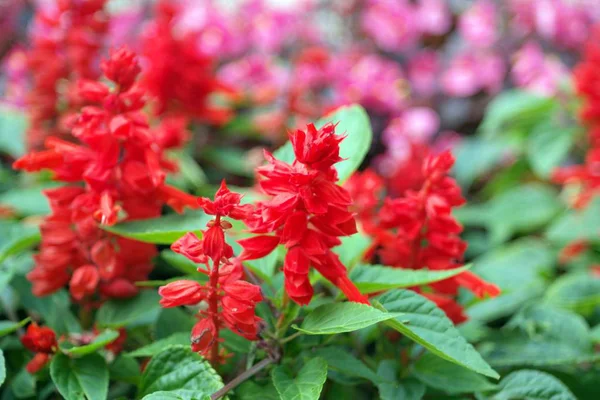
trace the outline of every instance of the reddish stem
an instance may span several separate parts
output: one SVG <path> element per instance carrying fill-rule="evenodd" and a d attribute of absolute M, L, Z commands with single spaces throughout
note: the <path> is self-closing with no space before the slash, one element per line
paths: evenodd
<path fill-rule="evenodd" d="M 219 277 L 219 268 L 220 260 L 215 260 L 213 263 L 213 267 L 210 272 L 209 281 L 210 291 L 207 299 L 209 308 L 208 311 L 209 316 L 212 320 L 216 330 L 215 336 L 212 343 L 210 353 L 210 359 L 214 365 L 217 365 L 219 361 L 219 334 L 220 328 L 218 307 L 219 301 L 218 287 Z M 217 216 L 215 220 L 215 224 L 220 224 L 220 216 Z"/>

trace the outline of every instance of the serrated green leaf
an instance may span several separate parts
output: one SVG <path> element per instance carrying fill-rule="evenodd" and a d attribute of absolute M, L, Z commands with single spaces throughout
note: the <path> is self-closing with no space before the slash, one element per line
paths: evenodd
<path fill-rule="evenodd" d="M 281 400 L 318 400 L 323 386 L 327 377 L 327 364 L 325 360 L 317 357 L 312 359 L 305 364 L 298 374 L 296 378 L 292 379 L 284 370 L 283 367 L 278 367 L 273 370 L 272 375 L 273 382 Z"/>
<path fill-rule="evenodd" d="M 576 400 L 576 398 L 564 384 L 554 376 L 544 372 L 532 370 L 520 370 L 510 374 L 503 379 L 500 384 L 500 389 L 496 394 L 491 397 L 491 400 L 510 400 L 515 399 L 538 400 Z"/>
<path fill-rule="evenodd" d="M 573 275 L 565 275 L 557 279 L 548 289 L 544 297 L 545 302 L 560 308 L 572 310 L 585 316 L 591 315 L 596 307 L 600 304 L 600 279 L 594 277 L 587 274 L 575 274 Z"/>
<path fill-rule="evenodd" d="M 0 321 L 0 337 L 4 336 L 13 332 L 26 325 L 31 319 L 32 318 L 28 317 L 18 322 L 8 321 L 6 320 Z"/>
<path fill-rule="evenodd" d="M 57 354 L 52 357 L 50 368 L 50 375 L 60 394 L 67 400 L 85 399 L 92 400 L 105 400 L 108 394 L 109 372 L 104 358 L 98 354 L 89 354 L 79 358 L 70 358 L 63 354 Z"/>
<path fill-rule="evenodd" d="M 158 391 L 171 392 L 177 392 L 181 390 L 193 391 L 197 397 L 210 395 L 220 389 L 223 385 L 222 379 L 204 358 L 191 350 L 189 346 L 172 345 L 165 347 L 163 351 L 154 356 L 146 367 L 142 376 L 138 390 L 138 397 L 142 397 Z"/>
<path fill-rule="evenodd" d="M 157 218 L 125 222 L 111 226 L 102 225 L 101 227 L 106 230 L 117 235 L 133 239 L 147 243 L 162 244 L 171 244 L 189 232 L 193 232 L 200 237 L 202 233 L 199 231 L 205 228 L 206 224 L 211 218 L 200 210 L 189 210 L 182 214 L 169 215 Z"/>
<path fill-rule="evenodd" d="M 315 125 L 318 128 L 329 122 L 337 123 L 336 134 L 348 136 L 340 143 L 340 155 L 344 160 L 335 165 L 340 183 L 345 182 L 360 165 L 370 148 L 372 139 L 372 134 L 369 117 L 365 110 L 359 105 L 353 105 L 340 107 L 330 115 L 319 120 Z M 277 159 L 291 164 L 295 158 L 291 142 L 287 142 L 284 146 L 276 150 L 273 154 Z"/>
<path fill-rule="evenodd" d="M 119 337 L 119 332 L 112 330 L 106 330 L 96 336 L 92 342 L 86 345 L 71 348 L 67 349 L 61 349 L 64 353 L 73 357 L 80 357 L 97 351 L 107 345 Z"/>
<path fill-rule="evenodd" d="M 306 317 L 300 327 L 293 326 L 294 328 L 306 334 L 313 335 L 321 335 L 334 334 L 354 331 L 401 315 L 401 313 L 395 312 L 390 313 L 381 311 L 368 305 L 350 302 L 327 304 L 318 307 Z"/>
<path fill-rule="evenodd" d="M 592 242 L 599 242 L 600 232 L 600 197 L 596 197 L 582 210 L 572 210 L 568 211 L 556 220 L 546 231 L 546 236 L 549 240 L 558 244 L 565 244 L 580 240 L 584 240 Z"/>
<path fill-rule="evenodd" d="M 182 332 L 178 332 L 166 338 L 155 341 L 152 343 L 127 354 L 128 356 L 133 357 L 151 357 L 159 353 L 166 347 L 170 345 L 190 345 L 190 333 Z"/>
<path fill-rule="evenodd" d="M 490 382 L 484 377 L 465 368 L 460 367 L 430 353 L 425 353 L 414 363 L 413 370 L 415 377 L 425 384 L 429 386 L 451 394 L 481 392 L 493 390 L 496 386 Z"/>
<path fill-rule="evenodd" d="M 426 269 L 416 270 L 398 268 L 376 265 L 359 265 L 351 271 L 350 278 L 362 293 L 372 293 L 390 289 L 403 288 L 429 284 L 449 278 L 458 274 L 470 268 L 470 265 L 468 265 L 450 270 L 436 271 Z"/>
<path fill-rule="evenodd" d="M 329 370 L 338 372 L 351 377 L 357 377 L 366 379 L 376 384 L 379 383 L 385 383 L 386 379 L 382 378 L 360 360 L 341 347 L 329 347 L 316 350 L 316 355 L 323 358 L 327 363 Z"/>
<path fill-rule="evenodd" d="M 156 318 L 160 309 L 159 301 L 160 297 L 154 290 L 141 290 L 136 297 L 124 300 L 116 299 L 110 300 L 104 303 L 98 311 L 96 318 L 96 322 L 100 327 L 117 328 L 132 324 L 139 321 L 145 321 Z"/>
<path fill-rule="evenodd" d="M 388 312 L 400 312 L 402 317 L 386 321 L 386 324 L 400 332 L 412 340 L 422 345 L 436 355 L 449 361 L 481 374 L 494 378 L 500 377 L 483 359 L 475 349 L 461 335 L 444 313 L 434 303 L 410 290 L 394 290 L 376 298 Z"/>

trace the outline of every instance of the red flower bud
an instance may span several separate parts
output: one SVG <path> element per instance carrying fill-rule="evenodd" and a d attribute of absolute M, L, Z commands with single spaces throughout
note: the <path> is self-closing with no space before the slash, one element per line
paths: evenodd
<path fill-rule="evenodd" d="M 121 91 L 127 91 L 133 84 L 141 71 L 135 53 L 125 48 L 121 48 L 111 52 L 109 59 L 102 62 L 101 66 L 102 70 L 106 77 L 119 85 Z"/>
<path fill-rule="evenodd" d="M 34 352 L 51 354 L 55 352 L 57 347 L 56 335 L 52 329 L 48 327 L 40 327 L 35 323 L 31 323 L 28 327 L 26 333 L 21 338 L 22 344 L 28 349 Z"/>
<path fill-rule="evenodd" d="M 192 329 L 191 334 L 191 347 L 194 352 L 199 352 L 203 354 L 208 353 L 215 338 L 217 334 L 217 330 L 211 318 L 205 318 L 196 323 Z"/>
<path fill-rule="evenodd" d="M 179 280 L 168 284 L 159 288 L 158 292 L 162 297 L 160 304 L 164 307 L 175 307 L 185 305 L 195 305 L 205 298 L 205 296 L 202 285 L 196 281 L 186 280 Z"/>
<path fill-rule="evenodd" d="M 26 370 L 31 374 L 34 374 L 43 368 L 50 360 L 51 355 L 46 353 L 37 353 L 33 358 L 33 359 L 28 362 L 26 366 Z"/>

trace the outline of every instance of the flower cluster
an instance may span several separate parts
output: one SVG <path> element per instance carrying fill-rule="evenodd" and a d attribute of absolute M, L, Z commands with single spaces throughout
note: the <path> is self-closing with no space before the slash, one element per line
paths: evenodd
<path fill-rule="evenodd" d="M 29 373 L 34 374 L 42 368 L 49 362 L 51 357 L 58 349 L 58 345 L 55 332 L 50 327 L 40 327 L 35 323 L 31 323 L 28 327 L 25 334 L 21 337 L 21 341 L 24 347 L 35 353 L 34 358 L 27 364 L 26 369 Z"/>
<path fill-rule="evenodd" d="M 165 184 L 166 174 L 176 166 L 164 158 L 163 152 L 170 144 L 179 143 L 182 132 L 170 129 L 151 130 L 142 111 L 144 92 L 135 85 L 140 69 L 134 54 L 125 48 L 113 52 L 102 64 L 102 71 L 112 86 L 93 80 L 81 80 L 77 82 L 78 95 L 90 105 L 83 108 L 71 126 L 72 135 L 79 143 L 72 143 L 50 136 L 46 141 L 46 150 L 25 155 L 14 163 L 14 168 L 29 171 L 48 169 L 54 172 L 56 179 L 68 185 L 44 191 L 52 211 L 40 227 L 42 240 L 34 269 L 28 274 L 35 296 L 48 295 L 69 283 L 71 294 L 76 301 L 90 303 L 97 297 L 131 297 L 139 291 L 133 282 L 146 279 L 152 267 L 151 259 L 156 253 L 155 246 L 111 235 L 100 228 L 100 224 L 111 225 L 120 220 L 136 220 L 160 216 L 162 205 L 167 204 L 179 212 L 186 206 L 197 207 L 195 198 Z"/>
<path fill-rule="evenodd" d="M 314 268 L 341 290 L 351 301 L 369 303 L 348 278 L 346 269 L 331 248 L 341 243 L 338 237 L 356 234 L 356 226 L 353 213 L 349 209 L 352 201 L 347 191 L 336 184 L 338 175 L 333 165 L 342 160 L 339 154 L 339 145 L 345 136 L 335 135 L 335 125 L 327 124 L 319 130 L 310 123 L 305 130 L 298 130 L 290 133 L 290 140 L 296 159 L 292 165 L 278 160 L 266 150 L 264 155 L 270 164 L 257 168 L 260 189 L 271 199 L 259 203 L 247 222 L 252 232 L 262 234 L 239 242 L 244 249 L 241 258 L 247 260 L 262 258 L 273 251 L 280 243 L 288 249 L 284 261 L 285 289 L 291 299 L 302 305 L 309 303 L 313 295 L 313 288 L 309 278 L 310 266 Z"/>
<path fill-rule="evenodd" d="M 162 0 L 157 3 L 155 19 L 147 31 L 144 40 L 144 54 L 147 64 L 147 69 L 144 76 L 144 85 L 157 102 L 157 113 L 161 114 L 167 111 L 218 124 L 226 122 L 231 116 L 229 110 L 209 105 L 209 96 L 217 92 L 230 94 L 231 90 L 214 76 L 215 57 L 198 50 L 196 44 L 197 36 L 191 33 L 186 34 L 182 37 L 176 37 L 175 17 L 179 11 L 180 5 L 171 0 Z"/>
<path fill-rule="evenodd" d="M 374 207 L 378 199 L 360 200 L 364 207 L 360 212 L 365 232 L 373 237 L 373 245 L 367 256 L 377 255 L 383 264 L 393 267 L 415 269 L 445 270 L 460 267 L 467 244 L 458 237 L 463 228 L 451 214 L 452 208 L 462 205 L 464 201 L 459 188 L 455 181 L 447 175 L 454 162 L 452 155 L 448 151 L 436 156 L 428 156 L 423 163 L 422 168 L 423 181 L 419 190 L 407 190 L 401 198 L 386 198 L 375 216 Z M 454 299 L 460 286 L 469 289 L 478 297 L 499 295 L 499 290 L 495 285 L 487 283 L 471 272 L 465 271 L 453 277 L 431 284 L 428 291 L 422 291 L 423 295 L 435 302 L 455 323 L 464 322 L 466 318 L 461 307 Z M 373 193 L 381 191 L 376 188 L 377 182 L 370 174 L 364 173 L 350 180 L 349 190 L 358 199 L 363 199 L 364 185 L 368 183 Z"/>
<path fill-rule="evenodd" d="M 208 223 L 201 240 L 194 233 L 188 233 L 171 246 L 174 251 L 199 264 L 204 264 L 205 268 L 199 266 L 198 271 L 208 276 L 208 282 L 204 284 L 190 280 L 181 280 L 170 283 L 160 288 L 159 293 L 162 297 L 160 303 L 163 307 L 192 306 L 204 301 L 208 307 L 197 314 L 199 320 L 193 328 L 191 335 L 192 349 L 204 355 L 215 364 L 219 362 L 221 356 L 219 352 L 219 332 L 222 327 L 227 327 L 235 333 L 249 340 L 257 340 L 261 321 L 255 312 L 256 304 L 263 299 L 260 287 L 242 280 L 243 271 L 241 262 L 233 257 L 233 249 L 225 240 L 225 231 L 233 226 L 222 217 L 228 217 L 237 220 L 244 220 L 251 211 L 251 205 L 240 205 L 241 195 L 230 191 L 223 181 L 213 201 L 202 197 L 198 201 L 204 211 L 216 218 Z"/>
<path fill-rule="evenodd" d="M 588 137 L 590 146 L 583 165 L 577 165 L 559 168 L 552 176 L 556 182 L 565 184 L 574 183 L 580 186 L 580 190 L 574 200 L 574 206 L 578 208 L 585 207 L 593 196 L 598 193 L 600 186 L 600 174 L 598 170 L 598 164 L 600 160 L 600 45 L 598 41 L 600 37 L 600 27 L 599 25 L 587 44 L 582 62 L 575 68 L 574 75 L 576 89 L 579 95 L 583 98 L 584 102 L 581 118 L 588 126 Z"/>
<path fill-rule="evenodd" d="M 27 136 L 29 149 L 38 149 L 43 147 L 44 139 L 49 136 L 68 136 L 69 129 L 65 124 L 72 115 L 77 112 L 82 103 L 74 84 L 79 78 L 96 79 L 100 71 L 95 68 L 98 52 L 103 47 L 103 39 L 108 27 L 108 15 L 104 8 L 106 0 L 96 0 L 84 1 L 64 0 L 45 8 L 38 7 L 32 37 L 32 46 L 27 55 L 28 66 L 33 76 L 32 87 L 27 98 L 30 121 L 29 130 Z"/>

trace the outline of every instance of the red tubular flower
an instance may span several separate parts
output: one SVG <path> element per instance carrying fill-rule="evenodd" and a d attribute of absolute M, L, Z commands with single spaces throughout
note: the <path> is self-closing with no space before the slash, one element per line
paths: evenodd
<path fill-rule="evenodd" d="M 36 353 L 34 357 L 26 365 L 26 369 L 30 374 L 34 374 L 43 368 L 47 364 L 49 363 L 52 354 L 42 353 Z"/>
<path fill-rule="evenodd" d="M 233 248 L 225 242 L 225 230 L 231 228 L 231 223 L 222 217 L 237 219 L 244 218 L 251 213 L 251 206 L 240 205 L 241 195 L 230 191 L 223 181 L 213 200 L 202 198 L 197 201 L 207 214 L 216 216 L 207 225 L 208 229 L 204 231 L 202 240 L 192 233 L 186 234 L 171 246 L 174 251 L 185 256 L 195 262 L 206 265 L 197 270 L 208 275 L 210 280 L 202 286 L 199 282 L 182 280 L 170 283 L 160 288 L 159 293 L 162 297 L 160 304 L 164 307 L 172 307 L 184 305 L 194 305 L 202 301 L 208 305 L 207 309 L 200 311 L 197 316 L 199 321 L 192 329 L 191 337 L 192 349 L 204 355 L 213 363 L 220 363 L 221 355 L 219 351 L 219 332 L 222 327 L 227 327 L 235 333 L 249 340 L 257 340 L 261 322 L 255 311 L 256 304 L 263 299 L 260 288 L 242 280 L 243 272 L 241 262 L 233 258 Z"/>
<path fill-rule="evenodd" d="M 274 233 L 273 237 L 266 235 L 238 241 L 243 248 L 242 259 L 260 258 L 268 254 L 281 242 L 288 250 L 284 260 L 285 289 L 290 298 L 299 304 L 308 304 L 313 296 L 313 289 L 308 278 L 310 267 L 314 267 L 344 293 L 350 301 L 369 304 L 367 300 L 347 277 L 346 269 L 330 249 L 341 243 L 338 237 L 356 234 L 354 215 L 349 209 L 352 202 L 349 192 L 336 184 L 337 176 L 334 164 L 342 160 L 339 155 L 339 145 L 344 137 L 335 135 L 335 124 L 328 124 L 317 130 L 311 123 L 305 131 L 299 130 L 289 135 L 297 160 L 291 165 L 277 160 L 270 153 L 264 152 L 269 164 L 257 169 L 260 189 L 272 199 L 257 204 L 257 208 L 245 221 L 254 233 Z"/>
<path fill-rule="evenodd" d="M 111 85 L 89 79 L 79 80 L 77 96 L 87 104 L 70 124 L 74 142 L 52 137 L 47 138 L 45 151 L 29 154 L 13 163 L 15 168 L 30 171 L 49 169 L 54 173 L 55 179 L 73 185 L 45 191 L 52 212 L 41 225 L 42 239 L 39 252 L 35 257 L 36 265 L 28 275 L 36 295 L 47 295 L 70 283 L 70 291 L 76 301 L 97 303 L 107 297 L 126 298 L 136 295 L 139 291 L 134 282 L 147 279 L 152 267 L 151 259 L 158 253 L 155 246 L 117 237 L 101 229 L 99 225 L 112 225 L 121 220 L 137 220 L 160 216 L 163 204 L 172 205 L 179 213 L 185 207 L 198 208 L 197 199 L 165 184 L 166 174 L 177 167 L 165 158 L 165 149 L 160 143 L 173 144 L 171 139 L 165 140 L 164 133 L 155 134 L 143 112 L 145 94 L 136 83 L 140 69 L 135 54 L 124 48 L 110 52 L 110 57 L 101 63 L 101 69 Z"/>
<path fill-rule="evenodd" d="M 51 354 L 56 351 L 58 344 L 57 345 L 56 335 L 52 329 L 48 327 L 40 327 L 35 323 L 31 323 L 28 327 L 25 334 L 21 337 L 21 341 L 24 346 L 31 351 L 39 353 L 44 353 Z"/>
<path fill-rule="evenodd" d="M 398 268 L 442 270 L 460 267 L 467 244 L 458 236 L 462 231 L 462 226 L 452 217 L 452 208 L 465 204 L 460 189 L 454 180 L 447 175 L 454 162 L 452 155 L 447 151 L 439 155 L 426 157 L 422 166 L 423 181 L 419 190 L 406 190 L 402 197 L 393 199 L 386 198 L 377 215 L 371 213 L 366 219 L 369 228 L 367 231 L 373 238 L 372 252 L 376 250 L 383 264 Z M 467 271 L 429 286 L 430 291 L 422 294 L 440 306 L 455 323 L 463 322 L 467 319 L 461 307 L 454 299 L 460 286 L 470 290 L 478 297 L 497 296 L 500 292 L 498 287 L 483 280 L 471 272 Z M 420 292 L 419 288 L 414 289 Z"/>

